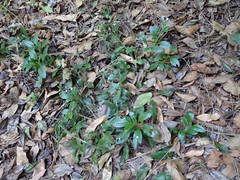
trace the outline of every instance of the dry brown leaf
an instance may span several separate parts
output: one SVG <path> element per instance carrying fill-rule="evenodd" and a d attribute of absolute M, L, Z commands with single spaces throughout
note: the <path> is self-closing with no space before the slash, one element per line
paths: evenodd
<path fill-rule="evenodd" d="M 219 157 L 223 154 L 222 153 L 215 149 L 214 148 L 209 156 L 208 155 L 207 162 L 207 166 L 210 168 L 215 168 L 219 166 L 219 165 L 222 161 L 223 160 Z"/>
<path fill-rule="evenodd" d="M 124 169 L 126 170 L 121 170 L 116 172 L 113 179 L 115 179 L 118 180 L 116 179 L 121 180 L 130 180 L 131 174 L 131 170 L 129 169 Z"/>
<path fill-rule="evenodd" d="M 208 67 L 204 64 L 198 63 L 194 64 L 192 64 L 191 67 L 192 70 L 197 71 L 204 74 L 213 74 L 213 71 Z"/>
<path fill-rule="evenodd" d="M 233 120 L 235 125 L 239 128 L 240 128 L 240 113 L 237 113 L 234 118 Z"/>
<path fill-rule="evenodd" d="M 71 54 L 74 54 L 81 53 L 86 50 L 90 50 L 92 46 L 93 42 L 90 40 L 86 40 L 82 41 L 80 45 L 74 46 L 69 48 L 65 48 L 63 51 L 63 52 Z"/>
<path fill-rule="evenodd" d="M 226 166 L 221 172 L 226 176 L 232 179 L 233 178 L 237 175 L 236 171 L 233 164 L 234 160 L 234 158 L 227 154 L 224 154 L 222 160 L 223 158 L 223 163 L 227 164 L 226 165 Z"/>
<path fill-rule="evenodd" d="M 240 150 L 240 135 L 236 135 L 236 136 L 232 138 L 228 141 L 227 142 L 226 144 L 230 149 L 235 150 Z"/>
<path fill-rule="evenodd" d="M 136 40 L 137 39 L 133 36 L 130 36 L 126 38 L 123 40 L 123 45 L 130 46 L 130 45 L 134 45 Z"/>
<path fill-rule="evenodd" d="M 224 90 L 232 94 L 232 95 L 239 96 L 240 94 L 240 83 L 237 83 L 232 80 L 228 80 L 225 84 L 224 82 L 223 88 Z"/>
<path fill-rule="evenodd" d="M 136 60 L 132 59 L 134 58 L 125 54 L 120 54 L 121 57 L 126 61 L 133 64 L 136 64 Z"/>
<path fill-rule="evenodd" d="M 212 21 L 211 26 L 212 24 L 213 31 L 222 32 L 223 31 L 225 27 L 217 22 L 216 21 Z"/>
<path fill-rule="evenodd" d="M 232 45 L 234 46 L 238 45 L 232 40 L 231 35 L 235 33 L 240 32 L 240 20 L 237 20 L 232 22 L 227 26 L 226 26 L 225 30 L 220 33 L 227 36 L 227 38 L 228 42 Z"/>
<path fill-rule="evenodd" d="M 34 168 L 33 174 L 31 180 L 39 180 L 44 174 L 46 170 L 45 167 L 45 163 L 43 159 L 42 159 L 39 164 L 35 167 Z"/>
<path fill-rule="evenodd" d="M 93 121 L 90 125 L 89 124 L 87 128 L 86 129 L 87 134 L 88 133 L 94 131 L 97 127 L 98 126 L 104 121 L 107 119 L 107 116 L 103 115 L 105 116 L 102 116 L 94 120 Z"/>
<path fill-rule="evenodd" d="M 192 71 L 190 72 L 185 76 L 183 80 L 184 82 L 188 82 L 195 81 L 198 77 L 198 72 L 196 71 Z"/>
<path fill-rule="evenodd" d="M 205 146 L 211 144 L 211 140 L 210 142 L 209 138 L 205 137 L 201 138 L 199 138 L 196 142 L 196 146 Z"/>
<path fill-rule="evenodd" d="M 29 162 L 25 152 L 24 152 L 22 147 L 17 147 L 16 150 L 17 152 L 16 153 L 17 155 L 16 164 L 19 165 L 19 166 L 28 164 Z"/>
<path fill-rule="evenodd" d="M 54 166 L 54 173 L 59 179 L 59 177 L 63 177 L 65 175 L 70 175 L 73 171 L 72 167 L 68 166 L 70 165 L 64 164 L 56 164 L 58 165 Z"/>
<path fill-rule="evenodd" d="M 192 37 L 194 33 L 198 31 L 200 27 L 199 24 L 195 24 L 195 25 L 186 26 L 182 26 L 176 25 L 175 27 L 178 32 L 185 35 Z"/>
<path fill-rule="evenodd" d="M 3 112 L 2 117 L 3 120 L 7 118 L 9 118 L 13 116 L 16 112 L 18 108 L 18 104 L 14 104 L 12 105 L 7 109 Z"/>
<path fill-rule="evenodd" d="M 100 157 L 99 162 L 98 160 L 98 165 L 99 169 L 102 169 L 104 165 L 108 160 L 111 155 L 111 153 L 109 152 L 107 153 L 106 153 Z"/>
<path fill-rule="evenodd" d="M 88 80 L 88 82 L 93 83 L 95 80 L 97 76 L 95 72 L 90 72 L 87 74 Z"/>
<path fill-rule="evenodd" d="M 106 164 L 103 170 L 102 179 L 103 180 L 111 180 L 112 174 L 112 157 L 110 157 L 110 158 Z"/>
<path fill-rule="evenodd" d="M 162 142 L 169 143 L 171 140 L 171 134 L 167 127 L 164 123 L 164 120 L 162 111 L 158 106 L 157 110 L 158 108 L 158 118 L 157 116 L 160 125 L 161 139 Z"/>
<path fill-rule="evenodd" d="M 0 146 L 4 146 L 2 147 L 7 146 L 13 144 L 15 144 L 17 141 L 19 137 L 19 133 L 17 132 L 17 128 L 16 130 L 5 134 L 1 134 L 0 137 Z"/>
<path fill-rule="evenodd" d="M 193 49 L 196 49 L 197 47 L 194 39 L 193 39 L 189 37 L 186 38 L 182 40 L 188 47 L 189 47 Z"/>
<path fill-rule="evenodd" d="M 177 95 L 186 103 L 190 102 L 196 99 L 196 96 L 195 96 L 191 94 L 186 94 L 178 93 L 176 92 Z"/>
<path fill-rule="evenodd" d="M 209 5 L 214 6 L 222 5 L 226 3 L 230 2 L 230 0 L 209 0 L 208 4 L 209 2 Z"/>
<path fill-rule="evenodd" d="M 179 170 L 175 162 L 173 161 L 168 161 L 167 163 L 167 167 L 166 165 L 168 171 L 174 180 L 185 180 L 184 176 L 183 175 Z"/>
<path fill-rule="evenodd" d="M 75 4 L 77 7 L 78 8 L 82 6 L 83 4 L 83 0 L 75 0 Z"/>
<path fill-rule="evenodd" d="M 191 150 L 186 153 L 185 154 L 186 157 L 191 157 L 189 158 L 194 157 L 202 156 L 204 152 L 204 149 L 200 150 Z"/>
<path fill-rule="evenodd" d="M 218 120 L 220 117 L 221 116 L 217 113 L 213 113 L 215 114 L 202 114 L 197 116 L 197 119 L 205 122 L 209 122 Z"/>
<path fill-rule="evenodd" d="M 69 21 L 76 21 L 78 16 L 78 14 L 69 14 L 67 15 L 50 15 L 43 17 L 43 20 L 47 21 L 50 20 L 54 20 Z"/>

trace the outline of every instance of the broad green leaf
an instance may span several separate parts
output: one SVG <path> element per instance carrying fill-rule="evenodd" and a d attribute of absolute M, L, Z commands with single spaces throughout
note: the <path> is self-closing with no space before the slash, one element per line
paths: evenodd
<path fill-rule="evenodd" d="M 122 156 L 124 160 L 127 160 L 129 157 L 129 148 L 127 144 L 125 144 L 123 149 L 123 153 Z"/>
<path fill-rule="evenodd" d="M 218 142 L 213 143 L 215 144 L 215 147 L 219 149 L 219 151 L 223 152 L 224 153 L 229 153 L 230 151 L 228 147 L 226 145 L 218 143 Z"/>
<path fill-rule="evenodd" d="M 122 118 L 118 116 L 119 117 L 117 117 L 112 120 L 111 121 L 111 125 L 116 128 L 123 128 L 125 125 L 127 121 L 126 118 Z"/>
<path fill-rule="evenodd" d="M 240 45 L 240 32 L 236 32 L 238 33 L 235 33 L 231 35 L 230 34 L 230 39 L 236 43 L 236 44 Z"/>
<path fill-rule="evenodd" d="M 46 6 L 44 6 L 40 5 L 40 6 L 44 12 L 45 11 L 47 13 L 53 13 L 53 11 L 52 7 Z"/>
<path fill-rule="evenodd" d="M 186 135 L 184 131 L 180 130 L 178 133 L 178 137 L 181 142 L 184 143 L 185 143 L 185 137 Z"/>
<path fill-rule="evenodd" d="M 192 121 L 184 116 L 184 117 L 181 118 L 181 121 L 184 126 L 192 126 Z"/>
<path fill-rule="evenodd" d="M 159 28 L 158 26 L 151 26 L 149 29 L 149 30 L 152 36 L 153 35 L 154 35 L 158 33 L 160 29 Z"/>
<path fill-rule="evenodd" d="M 24 45 L 29 48 L 31 48 L 35 45 L 34 44 L 32 41 L 28 40 L 24 40 L 22 41 L 23 45 Z"/>
<path fill-rule="evenodd" d="M 164 49 L 162 47 L 158 46 L 153 46 L 152 48 L 152 52 L 155 53 L 163 53 L 164 51 Z"/>
<path fill-rule="evenodd" d="M 205 128 L 200 125 L 193 125 L 192 128 L 194 131 L 201 133 L 205 133 L 206 132 Z"/>
<path fill-rule="evenodd" d="M 131 131 L 124 131 L 117 137 L 116 142 L 116 144 L 122 144 L 127 141 L 131 133 Z"/>
<path fill-rule="evenodd" d="M 171 46 L 171 44 L 167 41 L 161 41 L 160 44 L 161 47 L 165 49 L 169 49 Z"/>
<path fill-rule="evenodd" d="M 151 155 L 152 158 L 156 160 L 162 160 L 168 157 L 170 157 L 168 156 L 173 154 L 171 153 L 169 153 L 169 151 L 171 147 L 172 146 L 167 146 L 161 149 L 161 150 L 156 152 L 152 154 Z"/>
<path fill-rule="evenodd" d="M 143 165 L 142 167 L 138 169 L 136 177 L 137 180 L 142 180 L 147 176 L 149 169 L 150 168 L 146 165 Z"/>
<path fill-rule="evenodd" d="M 172 88 L 166 88 L 168 89 L 164 89 L 159 92 L 160 95 L 169 97 L 173 95 L 174 91 L 174 89 Z"/>
<path fill-rule="evenodd" d="M 150 112 L 146 112 L 142 111 L 144 112 L 140 112 L 140 114 L 138 118 L 138 122 L 142 122 L 148 119 L 152 116 L 152 113 Z"/>
<path fill-rule="evenodd" d="M 186 113 L 185 116 L 187 119 L 191 121 L 194 120 L 194 113 L 189 111 L 189 112 Z"/>
<path fill-rule="evenodd" d="M 38 69 L 38 73 L 41 78 L 46 78 L 46 70 L 44 65 L 40 65 Z"/>
<path fill-rule="evenodd" d="M 152 94 L 150 91 L 149 93 L 145 93 L 138 96 L 134 104 L 134 108 L 138 108 L 143 106 L 151 101 L 152 95 Z"/>
<path fill-rule="evenodd" d="M 153 176 L 153 180 L 172 180 L 172 178 L 170 174 L 166 172 L 161 172 L 163 173 L 160 173 L 156 175 Z"/>
<path fill-rule="evenodd" d="M 151 125 L 145 124 L 142 128 L 143 133 L 147 136 L 152 138 L 156 138 L 159 137 L 159 132 L 153 127 Z"/>
<path fill-rule="evenodd" d="M 133 138 L 133 145 L 134 149 L 137 149 L 138 144 L 141 144 L 142 142 L 142 134 L 141 130 L 137 129 L 138 130 L 134 131 Z"/>
<path fill-rule="evenodd" d="M 179 67 L 180 66 L 179 57 L 180 56 L 173 56 L 170 58 L 170 62 L 172 66 Z"/>

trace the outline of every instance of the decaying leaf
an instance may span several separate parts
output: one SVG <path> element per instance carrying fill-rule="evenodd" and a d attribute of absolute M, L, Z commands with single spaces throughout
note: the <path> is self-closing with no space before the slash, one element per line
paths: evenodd
<path fill-rule="evenodd" d="M 178 32 L 185 35 L 192 37 L 194 33 L 198 31 L 200 27 L 199 24 L 194 24 L 196 25 L 182 26 L 176 25 L 175 27 Z"/>
<path fill-rule="evenodd" d="M 186 75 L 183 80 L 184 82 L 188 82 L 195 81 L 198 77 L 198 72 L 196 71 L 192 71 L 187 74 Z"/>
<path fill-rule="evenodd" d="M 219 166 L 219 165 L 222 161 L 223 160 L 219 157 L 223 154 L 222 153 L 215 149 L 214 148 L 209 156 L 208 155 L 207 162 L 207 166 L 210 168 L 215 168 Z"/>
<path fill-rule="evenodd" d="M 104 167 L 103 171 L 102 180 L 111 180 L 112 174 L 112 156 L 108 161 Z"/>
<path fill-rule="evenodd" d="M 17 156 L 16 163 L 18 166 L 25 165 L 29 163 L 29 161 L 26 155 L 26 151 L 25 153 L 22 147 L 17 147 L 16 152 L 17 150 Z"/>
<path fill-rule="evenodd" d="M 69 14 L 67 15 L 51 15 L 43 17 L 43 20 L 47 21 L 50 20 L 54 20 L 69 21 L 76 21 L 77 20 L 78 14 Z"/>
<path fill-rule="evenodd" d="M 197 116 L 197 119 L 205 122 L 209 122 L 218 120 L 220 117 L 221 116 L 217 113 L 213 113 L 215 114 L 202 114 Z"/>
<path fill-rule="evenodd" d="M 183 175 L 178 168 L 175 162 L 173 161 L 168 161 L 167 164 L 167 169 L 170 174 L 174 180 L 185 180 L 184 176 Z"/>
<path fill-rule="evenodd" d="M 177 93 L 176 91 L 177 96 L 178 96 L 186 103 L 193 101 L 197 98 L 197 97 L 191 94 L 187 94 Z"/>
<path fill-rule="evenodd" d="M 64 175 L 68 175 L 72 173 L 73 171 L 73 170 L 69 165 L 65 164 L 57 164 L 54 168 L 54 174 L 58 177 L 63 177 Z"/>
<path fill-rule="evenodd" d="M 226 176 L 232 179 L 233 178 L 237 175 L 234 165 L 234 161 L 235 161 L 233 157 L 232 156 L 228 154 L 224 154 L 222 160 L 223 158 L 223 162 L 226 166 L 221 172 Z"/>
<path fill-rule="evenodd" d="M 204 149 L 200 150 L 191 150 L 185 153 L 186 158 L 187 157 L 191 157 L 189 158 L 194 157 L 202 156 L 204 152 Z"/>
<path fill-rule="evenodd" d="M 71 54 L 74 54 L 81 53 L 86 50 L 90 50 L 93 43 L 91 40 L 85 40 L 83 41 L 82 41 L 80 45 L 74 46 L 69 48 L 65 48 L 63 51 L 63 52 Z"/>
<path fill-rule="evenodd" d="M 211 142 L 209 138 L 205 137 L 201 138 L 199 138 L 196 142 L 196 146 L 205 146 L 211 144 Z"/>
<path fill-rule="evenodd" d="M 235 82 L 232 80 L 228 80 L 225 84 L 224 82 L 223 88 L 224 90 L 232 94 L 232 95 L 239 96 L 240 94 L 240 84 Z"/>
<path fill-rule="evenodd" d="M 102 169 L 104 165 L 109 159 L 109 158 L 111 155 L 111 153 L 109 152 L 107 153 L 106 153 L 100 157 L 98 164 L 99 169 Z"/>
<path fill-rule="evenodd" d="M 189 37 L 186 38 L 182 40 L 188 47 L 189 47 L 193 49 L 196 49 L 197 47 L 194 39 Z"/>
<path fill-rule="evenodd" d="M 80 7 L 83 5 L 83 0 L 75 0 L 75 3 L 78 9 Z"/>
<path fill-rule="evenodd" d="M 42 159 L 38 165 L 34 168 L 33 174 L 31 180 L 38 180 L 44 175 L 46 171 L 45 167 L 45 163 L 43 159 Z"/>
<path fill-rule="evenodd" d="M 230 0 L 209 0 L 209 5 L 214 6 L 222 5 L 226 3 L 230 2 Z"/>
<path fill-rule="evenodd" d="M 197 71 L 204 74 L 213 74 L 213 71 L 208 67 L 204 64 L 198 63 L 194 64 L 192 64 L 191 67 L 192 70 Z"/>
<path fill-rule="evenodd" d="M 226 144 L 226 147 L 227 145 L 230 149 L 235 150 L 240 150 L 240 135 L 236 135 L 236 136 L 230 139 Z"/>
<path fill-rule="evenodd" d="M 130 45 L 134 45 L 136 40 L 137 39 L 133 36 L 130 36 L 126 38 L 123 40 L 123 45 L 130 46 Z"/>
<path fill-rule="evenodd" d="M 90 72 L 87 74 L 88 80 L 88 82 L 92 82 L 90 83 L 94 82 L 97 76 L 98 75 L 94 72 Z"/>
<path fill-rule="evenodd" d="M 2 146 L 2 147 L 10 145 L 16 143 L 19 137 L 19 135 L 17 131 L 18 130 L 14 131 L 4 134 L 1 134 L 0 137 L 0 146 Z"/>
<path fill-rule="evenodd" d="M 88 133 L 94 131 L 97 127 L 98 126 L 104 121 L 107 119 L 107 116 L 103 115 L 105 116 L 102 116 L 94 120 L 93 121 L 91 124 L 90 123 L 86 129 L 87 134 Z"/>
<path fill-rule="evenodd" d="M 7 109 L 3 112 L 2 117 L 3 120 L 7 118 L 9 118 L 13 116 L 16 112 L 18 108 L 18 104 L 14 104 L 12 105 Z"/>
<path fill-rule="evenodd" d="M 158 110 L 158 120 L 160 125 L 161 139 L 162 142 L 169 143 L 171 140 L 171 134 L 167 127 L 164 123 L 163 114 L 161 109 L 159 107 Z"/>
<path fill-rule="evenodd" d="M 121 57 L 126 61 L 133 64 L 136 64 L 136 61 L 133 59 L 134 58 L 125 54 L 120 54 Z"/>
<path fill-rule="evenodd" d="M 235 124 L 239 129 L 240 127 L 240 113 L 237 113 L 234 118 L 233 120 Z"/>

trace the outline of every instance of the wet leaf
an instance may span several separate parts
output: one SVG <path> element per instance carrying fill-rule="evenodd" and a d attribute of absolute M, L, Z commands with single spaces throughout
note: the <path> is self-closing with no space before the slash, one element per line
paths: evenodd
<path fill-rule="evenodd" d="M 148 92 L 150 93 L 145 93 L 138 96 L 134 104 L 134 108 L 139 108 L 150 102 L 152 97 L 152 93 Z"/>

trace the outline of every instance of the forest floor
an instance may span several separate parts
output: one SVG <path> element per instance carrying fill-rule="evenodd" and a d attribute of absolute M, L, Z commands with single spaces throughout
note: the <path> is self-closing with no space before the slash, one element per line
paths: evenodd
<path fill-rule="evenodd" d="M 40 180 L 54 179 L 125 180 L 129 179 L 148 180 L 182 180 L 186 179 L 203 180 L 217 180 L 240 179 L 240 0 L 114 0 L 1 0 L 0 6 L 0 179 L 6 180 Z"/>

